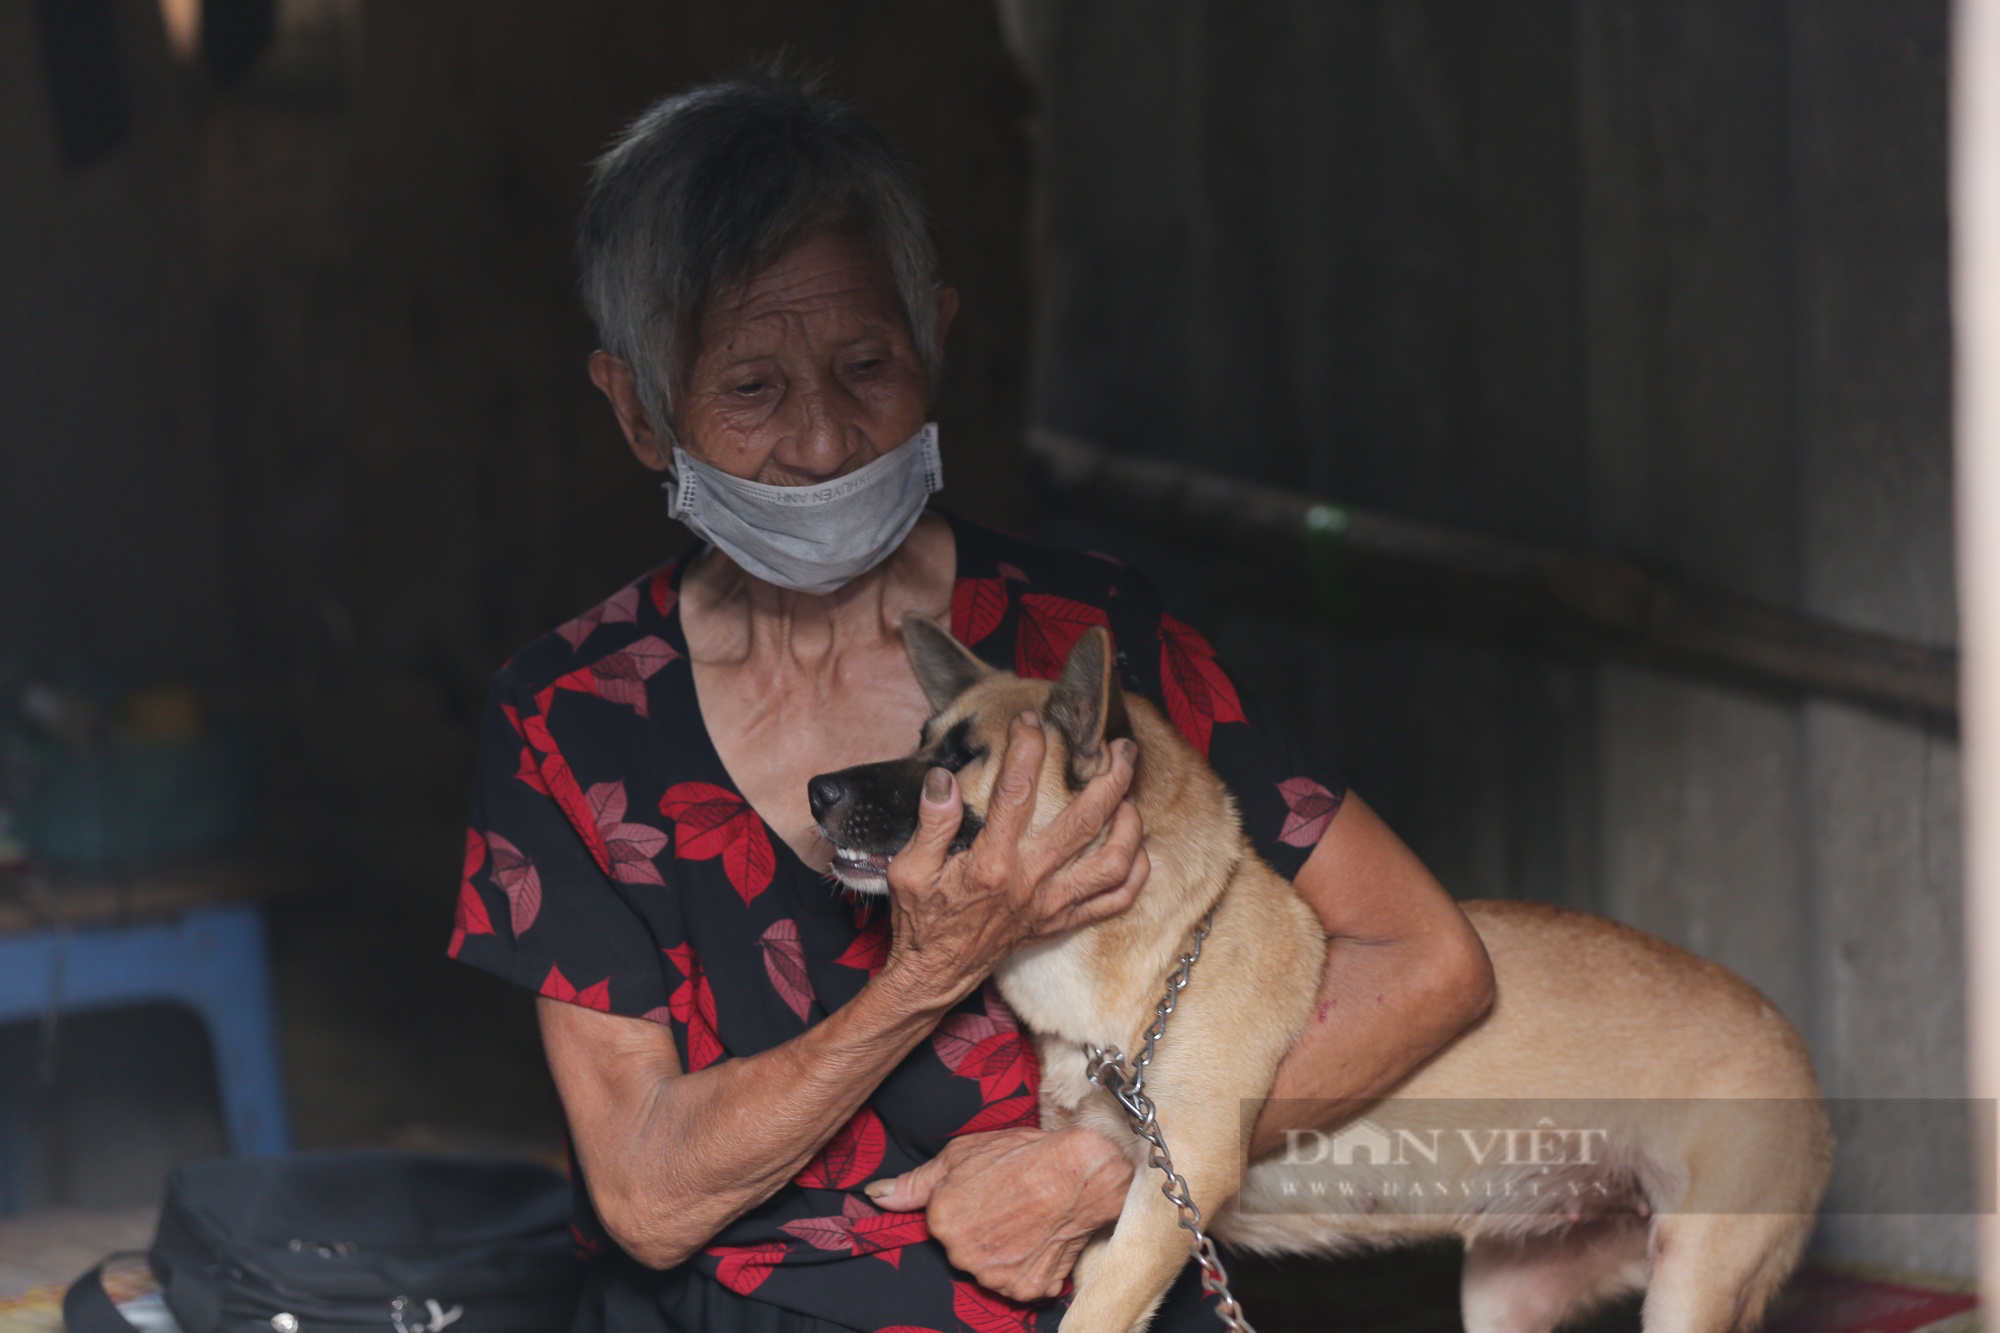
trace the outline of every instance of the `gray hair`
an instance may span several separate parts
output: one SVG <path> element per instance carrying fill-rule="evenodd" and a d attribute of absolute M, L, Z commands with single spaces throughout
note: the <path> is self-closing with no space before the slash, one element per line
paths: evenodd
<path fill-rule="evenodd" d="M 690 367 L 701 319 L 713 301 L 753 278 L 810 235 L 827 231 L 866 237 L 878 247 L 891 274 L 910 335 L 934 389 L 942 371 L 937 329 L 938 264 L 914 170 L 858 111 L 825 95 L 816 85 L 774 73 L 711 84 L 656 103 L 625 129 L 595 163 L 578 238 L 582 294 L 605 349 L 629 363 L 655 428 L 671 437 L 673 408 Z"/>

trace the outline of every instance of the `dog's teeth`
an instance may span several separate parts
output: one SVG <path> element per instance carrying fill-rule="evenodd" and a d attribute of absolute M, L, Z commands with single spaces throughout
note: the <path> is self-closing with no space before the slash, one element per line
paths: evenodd
<path fill-rule="evenodd" d="M 864 869 L 877 872 L 886 872 L 889 857 L 878 854 L 871 854 L 848 848 L 835 848 L 834 860 L 845 867 Z"/>

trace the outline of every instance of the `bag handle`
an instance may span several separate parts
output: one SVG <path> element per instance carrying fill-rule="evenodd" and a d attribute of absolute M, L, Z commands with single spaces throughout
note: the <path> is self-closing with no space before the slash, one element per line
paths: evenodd
<path fill-rule="evenodd" d="M 70 1284 L 63 1298 L 62 1313 L 67 1333 L 137 1333 L 137 1327 L 121 1313 L 104 1288 L 103 1275 L 105 1268 L 116 1259 L 145 1256 L 143 1251 L 120 1251 L 112 1254 Z"/>

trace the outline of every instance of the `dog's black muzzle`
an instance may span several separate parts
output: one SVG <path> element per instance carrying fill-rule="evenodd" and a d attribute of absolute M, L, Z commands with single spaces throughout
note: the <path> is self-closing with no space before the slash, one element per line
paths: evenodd
<path fill-rule="evenodd" d="M 924 778 L 934 764 L 920 757 L 860 765 L 809 779 L 808 802 L 817 825 L 836 847 L 863 855 L 893 857 L 915 836 Z M 955 853 L 968 848 L 983 822 L 968 808 L 950 850 Z"/>

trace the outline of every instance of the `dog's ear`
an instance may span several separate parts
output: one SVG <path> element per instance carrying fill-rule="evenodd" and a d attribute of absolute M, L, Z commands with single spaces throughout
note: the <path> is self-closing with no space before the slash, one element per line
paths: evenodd
<path fill-rule="evenodd" d="M 942 709 L 980 680 L 994 673 L 992 669 L 932 621 L 918 613 L 905 613 L 901 623 L 906 651 L 920 686 L 934 709 Z"/>
<path fill-rule="evenodd" d="M 1115 663 L 1110 634 L 1101 626 L 1091 628 L 1073 647 L 1044 709 L 1045 720 L 1063 735 L 1069 750 L 1067 777 L 1072 789 L 1081 787 L 1108 766 L 1107 741 L 1130 736 L 1129 722 L 1115 674 Z"/>

